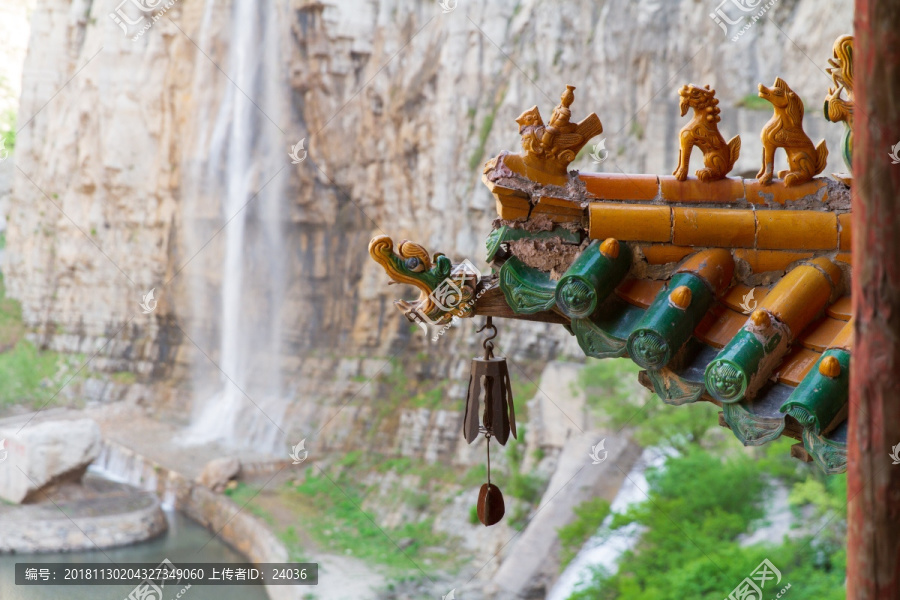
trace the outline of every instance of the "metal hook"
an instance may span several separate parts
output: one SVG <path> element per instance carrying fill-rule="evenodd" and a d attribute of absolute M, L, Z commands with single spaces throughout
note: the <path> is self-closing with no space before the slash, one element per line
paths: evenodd
<path fill-rule="evenodd" d="M 486 329 L 490 328 L 493 332 L 483 341 L 483 347 L 489 352 L 493 349 L 493 345 L 492 341 L 498 334 L 497 328 L 493 325 L 491 316 L 487 316 L 485 325 L 478 329 L 476 333 L 480 333 Z"/>

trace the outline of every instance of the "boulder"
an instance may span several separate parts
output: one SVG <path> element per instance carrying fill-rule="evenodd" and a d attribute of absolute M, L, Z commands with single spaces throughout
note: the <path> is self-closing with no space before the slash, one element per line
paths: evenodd
<path fill-rule="evenodd" d="M 64 487 L 52 493 L 53 503 L 46 501 L 20 506 L 0 505 L 0 555 L 11 553 L 65 552 L 93 550 L 129 545 L 149 540 L 166 531 L 168 525 L 166 517 L 155 495 L 125 484 L 102 479 L 89 473 L 80 484 Z"/>
<path fill-rule="evenodd" d="M 222 492 L 231 480 L 239 475 L 241 468 L 241 464 L 237 458 L 229 457 L 224 457 L 211 460 L 206 464 L 198 478 L 198 482 L 203 485 L 216 492 Z"/>
<path fill-rule="evenodd" d="M 79 481 L 90 463 L 99 455 L 101 448 L 101 432 L 97 423 L 90 419 L 36 422 L 22 426 L 18 424 L 0 428 L 0 442 L 5 441 L 5 449 L 0 451 L 0 498 L 13 503 L 28 503 L 42 499 L 41 490 L 56 484 L 71 481 Z"/>

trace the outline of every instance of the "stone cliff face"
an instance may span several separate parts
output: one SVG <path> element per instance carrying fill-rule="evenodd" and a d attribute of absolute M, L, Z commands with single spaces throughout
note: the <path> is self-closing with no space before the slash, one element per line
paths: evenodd
<path fill-rule="evenodd" d="M 596 111 L 603 123 L 608 160 L 595 166 L 587 153 L 571 167 L 612 172 L 670 174 L 678 158 L 678 87 L 689 82 L 715 86 L 722 111 L 720 129 L 727 138 L 740 133 L 744 146 L 735 173 L 756 175 L 760 153 L 759 132 L 772 112 L 753 108 L 757 84 L 782 76 L 807 103 L 806 130 L 815 141 L 825 136 L 831 152 L 826 173 L 845 170 L 837 150 L 843 127 L 824 122 L 819 107 L 831 81 L 824 72 L 834 38 L 850 29 L 852 5 L 834 0 L 780 0 L 734 43 L 710 17 L 715 1 L 631 2 L 620 0 L 449 2 L 446 14 L 437 2 L 414 0 L 269 1 L 259 8 L 276 33 L 257 54 L 268 67 L 246 82 L 230 49 L 241 26 L 235 2 L 179 0 L 134 42 L 108 14 L 113 4 L 81 0 L 37 0 L 22 85 L 15 172 L 3 269 L 9 294 L 22 302 L 24 320 L 42 346 L 85 357 L 87 372 L 137 372 L 137 392 L 153 407 L 184 416 L 202 388 L 228 360 L 222 349 L 228 232 L 238 213 L 228 208 L 225 191 L 232 164 L 222 142 L 239 128 L 227 115 L 229 103 L 249 96 L 259 109 L 246 119 L 249 153 L 243 272 L 240 341 L 267 330 L 278 340 L 252 353 L 246 388 L 251 396 L 272 363 L 281 374 L 283 426 L 297 440 L 321 430 L 312 451 L 358 449 L 465 466 L 482 462 L 481 449 L 467 447 L 458 437 L 459 411 L 409 406 L 381 415 L 386 398 L 406 392 L 395 372 L 410 380 L 441 382 L 441 394 L 459 404 L 477 339 L 469 322 L 432 344 L 391 305 L 415 292 L 393 286 L 365 251 L 370 237 L 382 233 L 483 265 L 485 237 L 496 214 L 493 199 L 480 181 L 482 164 L 500 151 L 520 149 L 515 117 L 536 103 L 547 116 L 567 83 L 577 85 L 574 118 Z M 501 322 L 500 350 L 514 360 L 581 355 L 571 337 L 559 326 Z M 532 406 L 529 447 L 547 450 L 549 474 L 572 429 L 567 417 L 539 394 Z M 122 396 L 121 384 L 83 392 L 101 399 Z M 287 151 L 302 138 L 308 157 L 294 165 Z M 465 518 L 469 499 L 456 500 L 448 524 Z M 152 288 L 159 305 L 146 315 L 139 303 Z M 569 414 L 582 414 L 582 401 L 570 398 Z M 375 510 L 388 520 L 403 514 Z"/>
<path fill-rule="evenodd" d="M 279 55 L 290 113 L 280 125 L 286 145 L 307 137 L 310 161 L 295 166 L 283 155 L 290 172 L 284 213 L 295 247 L 285 332 L 297 344 L 381 347 L 406 331 L 389 303 L 397 294 L 365 256 L 365 240 L 378 231 L 478 260 L 493 211 L 491 199 L 479 181 L 481 163 L 499 151 L 519 147 L 513 118 L 534 103 L 549 111 L 566 82 L 577 84 L 575 114 L 598 111 L 611 156 L 601 170 L 670 173 L 677 155 L 677 87 L 688 81 L 713 84 L 721 101 L 724 133 L 741 133 L 744 143 L 739 172 L 757 169 L 758 132 L 769 112 L 734 108 L 735 103 L 755 94 L 755 85 L 782 76 L 815 108 L 830 82 L 822 72 L 833 40 L 851 19 L 847 3 L 781 0 L 768 14 L 735 43 L 707 16 L 713 7 L 698 3 L 576 2 L 561 4 L 510 1 L 475 7 L 464 2 L 446 15 L 435 2 L 293 2 L 277 4 L 284 34 Z M 222 220 L 216 198 L 207 198 L 203 216 L 184 214 L 187 165 L 208 161 L 209 120 L 230 83 L 219 73 L 198 86 L 210 59 L 228 73 L 226 32 L 231 15 L 227 5 L 208 9 L 196 0 L 181 0 L 134 43 L 108 18 L 106 5 L 85 1 L 41 0 L 33 14 L 32 44 L 25 67 L 20 118 L 21 133 L 6 266 L 11 294 L 22 300 L 28 324 L 40 331 L 47 345 L 90 351 L 123 329 L 92 366 L 103 369 L 117 360 L 145 372 L 153 362 L 173 360 L 165 320 L 188 317 L 185 279 L 195 276 L 216 284 L 216 274 L 183 272 L 165 289 L 157 312 L 144 318 L 138 306 L 142 293 L 169 280 L 189 256 L 180 237 L 188 219 Z M 833 150 L 829 169 L 841 170 L 835 150 L 840 133 L 811 108 L 805 121 L 813 139 L 826 135 Z M 576 166 L 592 168 L 587 156 Z M 251 97 L 269 90 L 245 90 Z"/>
<path fill-rule="evenodd" d="M 676 89 L 686 82 L 713 84 L 721 101 L 723 134 L 743 136 L 743 148 L 736 172 L 756 174 L 760 152 L 759 132 L 771 111 L 752 109 L 757 84 L 782 76 L 807 102 L 806 130 L 815 141 L 826 136 L 831 152 L 827 172 L 844 170 L 837 150 L 842 126 L 825 123 L 818 109 L 830 82 L 824 71 L 834 38 L 847 31 L 852 18 L 849 3 L 780 0 L 734 43 L 709 16 L 713 2 L 537 1 L 461 2 L 445 14 L 438 3 L 409 0 L 320 2 L 279 0 L 266 9 L 281 33 L 265 61 L 278 66 L 279 78 L 241 90 L 266 112 L 255 120 L 251 136 L 281 145 L 256 154 L 249 172 L 248 229 L 273 219 L 284 238 L 284 302 L 278 306 L 279 355 L 265 357 L 281 365 L 293 401 L 301 389 L 328 402 L 348 393 L 349 380 L 335 382 L 339 356 L 408 357 L 425 351 L 433 367 L 416 367 L 417 377 L 460 377 L 466 368 L 455 357 L 475 340 L 468 327 L 457 327 L 433 346 L 390 305 L 407 291 L 386 285 L 388 279 L 366 254 L 367 239 L 380 232 L 483 265 L 483 240 L 495 215 L 493 200 L 480 181 L 482 163 L 502 150 L 518 150 L 515 116 L 535 103 L 547 115 L 567 82 L 577 85 L 574 117 L 597 111 L 610 157 L 598 167 L 585 155 L 574 169 L 670 174 L 677 160 L 677 132 L 684 123 L 678 112 Z M 134 42 L 108 15 L 109 5 L 88 0 L 39 0 L 32 16 L 32 42 L 24 69 L 14 187 L 4 268 L 10 295 L 22 301 L 25 321 L 44 346 L 90 357 L 89 371 L 133 371 L 156 386 L 157 398 L 190 399 L 187 392 L 171 392 L 198 370 L 221 362 L 219 297 L 223 278 L 224 235 L 215 235 L 231 218 L 218 191 L 202 188 L 205 180 L 226 180 L 228 165 L 208 151 L 216 145 L 214 124 L 236 76 L 228 51 L 236 19 L 232 5 L 180 0 Z M 578 354 L 562 328 L 512 323 L 502 328 L 501 348 L 513 356 Z M 252 194 L 265 188 L 272 175 L 282 200 L 268 216 L 252 204 Z M 250 322 L 272 322 L 269 300 L 249 294 L 243 313 Z M 247 269 L 263 278 L 274 257 L 249 258 Z M 293 165 L 287 150 L 303 138 L 309 159 Z M 154 287 L 159 307 L 145 315 L 138 303 Z M 299 424 L 317 409 L 292 405 L 287 416 Z M 346 377 L 367 378 L 379 371 L 363 360 Z"/>
<path fill-rule="evenodd" d="M 718 90 L 724 135 L 742 134 L 743 150 L 737 172 L 757 170 L 759 131 L 771 113 L 737 106 L 780 74 L 814 108 L 830 83 L 823 70 L 833 40 L 850 21 L 849 6 L 782 0 L 735 43 L 728 39 L 699 3 L 572 2 L 554 6 L 538 2 L 461 3 L 449 14 L 433 3 L 275 2 L 265 5 L 280 34 L 264 58 L 277 75 L 266 81 L 241 80 L 228 49 L 237 18 L 230 7 L 190 0 L 179 1 L 135 41 L 125 36 L 100 3 L 41 0 L 33 14 L 31 46 L 24 70 L 15 174 L 4 267 L 9 294 L 22 302 L 25 321 L 45 347 L 83 355 L 89 372 L 138 372 L 138 386 L 87 384 L 79 393 L 94 399 L 138 398 L 184 419 L 222 369 L 230 382 L 238 377 L 223 366 L 221 296 L 228 269 L 222 259 L 234 215 L 223 202 L 229 162 L 213 152 L 229 95 L 247 94 L 257 105 L 250 133 L 258 145 L 248 165 L 246 296 L 238 342 L 259 330 L 276 329 L 278 343 L 250 354 L 254 362 L 240 387 L 296 440 L 321 430 L 320 450 L 353 449 L 387 396 L 407 393 L 385 376 L 398 369 L 454 403 L 463 396 L 469 357 L 477 341 L 468 322 L 433 344 L 402 318 L 391 302 L 411 291 L 395 288 L 365 252 L 368 239 L 379 232 L 483 264 L 483 239 L 495 214 L 493 200 L 480 182 L 481 164 L 493 155 L 519 146 L 514 117 L 535 103 L 547 114 L 566 83 L 576 84 L 575 117 L 597 111 L 611 157 L 597 167 L 586 155 L 574 165 L 587 170 L 670 173 L 677 159 L 677 90 L 684 82 L 710 83 Z M 386 453 L 467 464 L 481 459 L 460 447 L 452 412 L 409 407 L 378 423 L 375 444 Z M 580 355 L 562 327 L 501 322 L 500 350 L 515 359 Z M 842 130 L 809 109 L 805 127 L 814 140 L 824 135 L 835 150 Z M 279 397 L 265 405 L 258 392 L 272 375 L 259 364 L 276 365 L 284 379 Z M 308 159 L 293 165 L 287 149 L 305 138 Z M 138 303 L 152 287 L 160 304 L 146 315 Z M 274 223 L 284 242 L 279 246 L 258 245 Z M 267 279 L 282 279 L 283 302 L 272 301 Z M 274 209 L 265 209 L 255 194 L 276 189 Z M 836 150 L 831 152 L 828 170 L 842 170 Z M 551 414 L 530 430 L 554 427 Z M 534 445 L 559 445 L 539 435 Z M 256 427 L 234 418 L 231 426 Z"/>

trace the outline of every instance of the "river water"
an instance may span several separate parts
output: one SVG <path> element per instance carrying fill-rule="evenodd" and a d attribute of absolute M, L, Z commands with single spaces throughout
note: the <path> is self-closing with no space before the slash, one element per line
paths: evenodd
<path fill-rule="evenodd" d="M 166 534 L 146 543 L 102 551 L 31 555 L 0 555 L 0 600 L 128 600 L 134 586 L 16 586 L 14 574 L 15 562 L 94 563 L 110 564 L 110 560 L 118 564 L 140 562 L 157 564 L 167 558 L 176 565 L 189 562 L 246 562 L 244 558 L 217 538 L 207 543 L 212 534 L 206 529 L 178 513 L 167 513 L 170 528 Z M 250 586 L 193 586 L 182 595 L 182 600 L 266 600 L 267 596 L 262 587 Z M 166 592 L 161 600 L 173 600 L 182 587 L 178 587 Z"/>

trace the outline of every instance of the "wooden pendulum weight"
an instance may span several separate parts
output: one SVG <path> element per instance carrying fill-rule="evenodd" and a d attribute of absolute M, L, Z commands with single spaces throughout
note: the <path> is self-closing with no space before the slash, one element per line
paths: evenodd
<path fill-rule="evenodd" d="M 483 343 L 485 351 L 483 358 L 473 358 L 464 421 L 464 436 L 470 445 L 480 434 L 484 434 L 487 441 L 487 474 L 488 482 L 481 487 L 477 505 L 477 514 L 480 521 L 486 526 L 494 525 L 503 518 L 505 510 L 504 500 L 499 488 L 491 483 L 490 474 L 490 438 L 495 438 L 501 445 L 505 445 L 511 433 L 517 439 L 513 399 L 506 359 L 502 357 L 497 358 L 493 356 L 493 344 L 491 340 L 497 336 L 497 330 L 492 323 L 492 318 L 488 315 L 486 323 L 478 332 L 490 328 L 492 332 Z M 484 413 L 480 415 L 480 403 L 482 392 L 484 393 Z"/>

